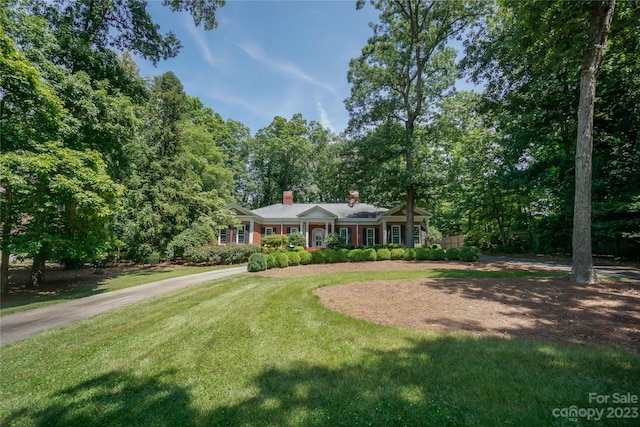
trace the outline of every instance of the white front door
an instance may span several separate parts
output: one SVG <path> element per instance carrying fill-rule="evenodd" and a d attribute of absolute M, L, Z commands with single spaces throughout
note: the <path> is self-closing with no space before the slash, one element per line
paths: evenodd
<path fill-rule="evenodd" d="M 316 229 L 313 231 L 312 238 L 312 246 L 315 247 L 324 247 L 324 234 L 325 234 L 324 230 L 320 229 Z"/>

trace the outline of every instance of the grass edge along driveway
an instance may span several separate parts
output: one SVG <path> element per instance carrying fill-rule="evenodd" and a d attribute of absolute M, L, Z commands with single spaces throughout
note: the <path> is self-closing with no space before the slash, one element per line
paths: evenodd
<path fill-rule="evenodd" d="M 400 329 L 367 323 L 327 310 L 311 292 L 317 287 L 341 284 L 354 280 L 395 279 L 422 277 L 430 272 L 346 273 L 276 279 L 245 274 L 186 289 L 3 347 L 0 371 L 0 419 L 4 425 L 271 425 L 275 426 L 324 425 L 563 425 L 574 421 L 554 415 L 569 407 L 583 408 L 604 406 L 589 401 L 589 393 L 611 396 L 615 393 L 640 394 L 640 355 L 608 347 L 580 347 L 543 342 L 486 338 Z M 585 425 L 637 425 L 638 418 L 619 418 L 598 421 L 579 419 Z M 633 408 L 632 404 L 616 404 L 621 408 Z"/>

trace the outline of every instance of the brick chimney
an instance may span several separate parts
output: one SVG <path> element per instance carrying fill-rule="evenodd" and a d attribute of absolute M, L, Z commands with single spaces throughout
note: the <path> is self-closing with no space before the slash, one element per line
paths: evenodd
<path fill-rule="evenodd" d="M 284 191 L 283 194 L 283 204 L 288 205 L 293 204 L 293 191 Z"/>
<path fill-rule="evenodd" d="M 351 190 L 350 193 L 349 206 L 352 207 L 356 204 L 359 203 L 359 191 L 355 190 Z"/>

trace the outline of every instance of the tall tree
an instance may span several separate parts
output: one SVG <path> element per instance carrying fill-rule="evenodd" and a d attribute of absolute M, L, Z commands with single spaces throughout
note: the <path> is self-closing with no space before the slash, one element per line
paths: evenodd
<path fill-rule="evenodd" d="M 379 23 L 372 24 L 374 34 L 363 49 L 361 56 L 351 61 L 347 78 L 352 86 L 350 97 L 345 102 L 351 117 L 349 127 L 354 134 L 362 134 L 379 125 L 389 123 L 400 123 L 405 130 L 394 143 L 400 145 L 404 159 L 400 185 L 398 191 L 404 193 L 407 223 L 405 240 L 409 246 L 413 246 L 413 219 L 416 194 L 420 183 L 415 174 L 416 163 L 415 159 L 417 147 L 415 130 L 421 124 L 428 123 L 435 104 L 453 84 L 457 75 L 455 64 L 455 50 L 447 45 L 448 41 L 463 31 L 478 18 L 481 8 L 480 3 L 458 0 L 447 1 L 411 0 L 373 0 L 372 4 L 380 10 Z"/>
<path fill-rule="evenodd" d="M 594 108 L 596 89 L 596 76 L 606 50 L 608 36 L 615 9 L 616 0 L 594 1 L 592 10 L 589 31 L 589 48 L 580 75 L 580 92 L 578 112 L 577 143 L 575 162 L 576 169 L 575 188 L 574 218 L 572 244 L 573 248 L 572 280 L 584 284 L 597 282 L 597 277 L 593 266 L 591 232 L 591 201 L 592 169 L 593 135 Z"/>

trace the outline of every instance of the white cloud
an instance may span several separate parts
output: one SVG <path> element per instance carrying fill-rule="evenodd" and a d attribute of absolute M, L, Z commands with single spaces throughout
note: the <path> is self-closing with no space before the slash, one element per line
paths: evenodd
<path fill-rule="evenodd" d="M 325 82 L 316 79 L 309 75 L 296 64 L 292 62 L 275 60 L 267 55 L 261 47 L 257 44 L 249 42 L 243 42 L 237 46 L 253 59 L 284 75 L 304 81 L 321 88 L 331 93 L 338 99 L 339 95 L 333 86 Z"/>
<path fill-rule="evenodd" d="M 331 130 L 333 132 L 335 132 L 330 120 L 329 121 L 328 115 L 321 102 L 319 100 L 316 104 L 318 111 L 320 115 L 320 123 L 323 127 L 323 128 Z"/>
<path fill-rule="evenodd" d="M 183 19 L 184 19 L 184 23 L 191 36 L 195 39 L 202 52 L 203 58 L 205 62 L 212 66 L 216 66 L 216 62 L 212 53 L 208 46 L 208 44 L 204 35 L 203 31 L 196 28 L 193 22 L 190 18 L 185 15 Z"/>

